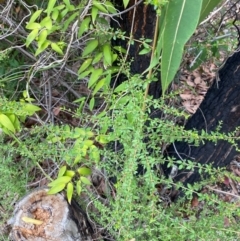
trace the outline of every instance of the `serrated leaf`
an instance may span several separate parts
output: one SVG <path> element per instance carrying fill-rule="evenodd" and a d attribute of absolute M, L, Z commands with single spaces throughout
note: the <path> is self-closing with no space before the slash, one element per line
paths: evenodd
<path fill-rule="evenodd" d="M 23 216 L 21 219 L 26 223 L 28 223 L 36 225 L 40 225 L 44 222 L 43 221 L 35 219 L 29 217 Z"/>
<path fill-rule="evenodd" d="M 166 18 L 165 30 L 163 33 L 162 53 L 161 70 L 161 80 L 163 93 L 166 91 L 169 85 L 172 81 L 179 67 L 181 62 L 184 45 L 194 32 L 197 26 L 200 14 L 202 4 L 202 0 L 195 1 L 189 0 L 181 0 L 183 1 L 175 0 L 171 0 L 168 4 L 166 11 L 165 20 Z"/>
<path fill-rule="evenodd" d="M 86 167 L 81 167 L 76 170 L 78 171 L 80 175 L 87 176 L 91 175 L 92 172 L 91 169 L 90 169 Z"/>
<path fill-rule="evenodd" d="M 52 187 L 47 193 L 47 194 L 51 195 L 49 194 L 53 195 L 51 194 L 56 194 L 60 192 L 65 188 L 66 184 L 67 183 L 60 183 L 57 185 Z"/>
<path fill-rule="evenodd" d="M 87 185 L 91 185 L 92 184 L 89 180 L 89 179 L 83 176 L 80 177 L 81 182 Z"/>
<path fill-rule="evenodd" d="M 88 31 L 91 20 L 91 17 L 89 16 L 85 18 L 82 22 L 79 28 L 78 33 L 78 38 L 80 38 L 83 34 L 84 32 Z"/>
<path fill-rule="evenodd" d="M 107 9 L 106 9 L 102 3 L 95 0 L 93 0 L 93 6 L 95 7 L 100 11 L 104 13 L 108 13 Z"/>
<path fill-rule="evenodd" d="M 55 5 L 56 1 L 57 0 L 49 0 L 48 5 L 46 11 L 48 16 L 49 16 L 53 9 Z"/>
<path fill-rule="evenodd" d="M 98 10 L 99 12 L 98 7 L 97 9 L 94 5 L 91 10 L 91 12 L 92 22 L 95 23 L 96 18 L 98 14 Z"/>
<path fill-rule="evenodd" d="M 81 181 L 77 181 L 76 186 L 76 190 L 78 195 L 80 195 L 82 189 L 81 185 Z"/>
<path fill-rule="evenodd" d="M 48 184 L 49 188 L 50 187 L 56 186 L 63 183 L 66 184 L 71 181 L 72 178 L 68 176 L 62 176 L 53 181 Z"/>
<path fill-rule="evenodd" d="M 71 170 L 67 170 L 65 174 L 64 175 L 64 176 L 68 176 L 72 178 L 73 176 L 74 178 L 75 172 Z"/>
<path fill-rule="evenodd" d="M 56 178 L 58 178 L 62 177 L 65 173 L 66 172 L 66 168 L 68 168 L 65 166 L 67 165 L 63 166 L 59 169 L 58 177 Z"/>
<path fill-rule="evenodd" d="M 83 71 L 87 69 L 92 62 L 92 58 L 85 60 L 81 66 L 78 71 L 78 74 L 82 73 Z"/>
<path fill-rule="evenodd" d="M 26 29 L 32 30 L 35 29 L 41 29 L 41 25 L 40 24 L 35 22 L 30 22 L 32 23 L 28 23 L 26 26 Z"/>
<path fill-rule="evenodd" d="M 35 40 L 38 35 L 38 31 L 40 30 L 37 29 L 32 30 L 31 32 L 27 37 L 26 41 L 26 45 L 27 47 Z"/>
<path fill-rule="evenodd" d="M 104 44 L 103 48 L 103 52 L 104 60 L 105 60 L 107 64 L 111 66 L 112 64 L 112 55 L 111 48 L 110 44 Z"/>
<path fill-rule="evenodd" d="M 71 204 L 71 202 L 73 194 L 73 183 L 71 182 L 67 184 L 67 195 L 68 203 Z"/>
<path fill-rule="evenodd" d="M 15 129 L 13 124 L 9 118 L 4 114 L 0 114 L 0 125 L 4 127 L 8 130 L 14 133 L 15 131 Z"/>
<path fill-rule="evenodd" d="M 95 98 L 93 98 L 95 97 L 91 98 L 89 105 L 90 112 L 91 111 L 92 111 L 94 107 L 95 103 Z"/>
<path fill-rule="evenodd" d="M 95 87 L 93 92 L 93 96 L 103 87 L 106 81 L 106 78 L 104 78 L 99 81 L 98 82 Z"/>
<path fill-rule="evenodd" d="M 91 53 L 97 48 L 98 44 L 98 40 L 94 39 L 95 40 L 90 40 L 87 44 L 87 46 L 85 47 L 83 52 L 82 55 L 84 57 L 89 54 Z"/>
<path fill-rule="evenodd" d="M 51 44 L 51 48 L 56 52 L 61 55 L 63 55 L 64 54 L 60 47 L 58 46 L 59 45 L 53 42 Z"/>
<path fill-rule="evenodd" d="M 90 77 L 88 84 L 88 88 L 91 88 L 96 82 L 100 77 L 103 72 L 103 70 L 101 69 L 95 69 L 97 70 L 93 71 Z"/>

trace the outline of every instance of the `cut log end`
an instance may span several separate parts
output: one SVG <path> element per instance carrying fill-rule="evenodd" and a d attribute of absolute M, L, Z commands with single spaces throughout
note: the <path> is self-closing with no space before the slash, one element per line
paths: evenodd
<path fill-rule="evenodd" d="M 87 230 L 86 227 L 80 227 L 77 221 L 79 218 L 74 217 L 75 211 L 74 213 L 72 209 L 73 207 L 69 205 L 65 198 L 63 194 L 49 195 L 47 193 L 48 189 L 47 188 L 43 189 L 39 189 L 32 192 L 26 196 L 16 204 L 13 216 L 8 223 L 12 228 L 9 236 L 10 240 L 17 241 L 26 241 L 24 240 L 33 241 L 53 240 L 60 241 L 73 241 L 92 240 L 92 236 L 88 233 L 83 233 L 82 230 Z M 84 223 L 88 223 L 87 220 L 82 220 L 81 224 Z M 85 215 L 79 214 L 80 217 L 84 219 Z"/>

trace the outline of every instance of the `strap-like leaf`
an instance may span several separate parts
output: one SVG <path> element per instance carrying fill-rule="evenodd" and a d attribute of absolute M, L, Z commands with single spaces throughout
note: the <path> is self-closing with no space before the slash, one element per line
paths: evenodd
<path fill-rule="evenodd" d="M 185 44 L 194 32 L 197 26 L 200 14 L 202 4 L 202 0 L 192 1 L 194 0 L 171 0 L 168 4 L 165 17 L 165 29 L 163 33 L 162 54 L 161 71 L 161 75 L 162 89 L 164 93 L 173 79 L 180 65 Z"/>

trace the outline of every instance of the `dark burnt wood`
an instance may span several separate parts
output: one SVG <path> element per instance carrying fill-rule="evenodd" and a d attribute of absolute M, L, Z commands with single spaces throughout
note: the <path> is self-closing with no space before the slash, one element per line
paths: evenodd
<path fill-rule="evenodd" d="M 138 40 L 143 37 L 146 39 L 153 39 L 154 35 L 156 20 L 156 13 L 152 6 L 141 3 L 136 8 L 135 19 L 133 15 L 134 11 L 133 9 L 128 12 L 121 15 L 121 17 L 115 18 L 118 21 L 111 21 L 112 27 L 116 29 L 119 28 L 127 34 L 124 35 L 133 39 Z M 143 55 L 138 55 L 142 47 L 140 43 L 134 40 L 134 44 L 130 48 L 129 52 L 128 61 L 133 60 L 131 64 L 131 74 L 141 74 L 149 67 L 151 54 Z M 155 98 L 159 98 L 161 95 L 161 86 L 160 80 L 156 82 L 152 82 L 149 89 L 149 93 Z M 127 49 L 128 38 L 124 41 L 120 39 L 113 41 L 113 45 L 118 46 L 122 46 Z M 118 6 L 119 11 L 123 11 L 122 2 L 118 0 L 115 3 L 116 6 Z M 126 80 L 125 76 L 121 75 L 118 80 L 117 85 L 121 83 Z M 135 5 L 135 0 L 130 0 L 128 7 Z M 133 28 L 131 27 L 133 22 Z M 144 82 L 145 75 L 143 79 Z M 131 33 L 131 29 L 133 30 Z"/>
<path fill-rule="evenodd" d="M 227 60 L 224 66 L 219 73 L 220 81 L 215 81 L 214 83 L 208 91 L 204 99 L 196 113 L 189 119 L 184 129 L 191 130 L 195 129 L 201 131 L 202 129 L 208 132 L 215 131 L 220 121 L 224 122 L 220 132 L 227 133 L 234 131 L 240 124 L 240 53 L 237 52 Z M 203 164 L 211 164 L 215 167 L 226 167 L 234 158 L 234 156 L 238 154 L 235 148 L 230 144 L 225 141 L 219 141 L 216 145 L 210 141 L 197 147 L 181 142 L 175 143 L 176 149 L 183 159 L 188 159 Z M 200 176 L 197 171 L 193 172 L 192 174 L 185 170 L 179 173 L 175 178 L 177 181 L 181 180 L 187 183 L 192 183 L 200 179 Z M 176 159 L 180 159 L 176 153 L 173 145 L 168 148 L 168 153 L 171 157 L 175 157 Z M 170 170 L 166 170 L 167 174 Z"/>

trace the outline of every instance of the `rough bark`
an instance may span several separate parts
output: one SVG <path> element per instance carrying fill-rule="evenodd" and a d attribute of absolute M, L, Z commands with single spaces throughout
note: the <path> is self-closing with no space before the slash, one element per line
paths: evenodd
<path fill-rule="evenodd" d="M 48 189 L 37 189 L 26 196 L 16 204 L 13 216 L 9 221 L 9 224 L 12 228 L 9 236 L 12 241 L 43 241 L 47 240 L 66 241 L 81 241 L 94 240 L 93 231 L 87 220 L 86 216 L 74 200 L 72 201 L 72 205 L 69 205 L 63 194 L 50 195 L 46 194 Z M 27 217 L 42 221 L 42 224 L 38 225 L 26 222 L 21 218 Z"/>
<path fill-rule="evenodd" d="M 221 120 L 223 124 L 220 132 L 227 133 L 234 131 L 240 124 L 240 53 L 236 52 L 229 58 L 219 72 L 220 81 L 215 81 L 208 91 L 204 99 L 196 113 L 190 118 L 184 129 L 191 130 L 195 129 L 201 131 L 202 129 L 208 132 L 214 131 Z M 197 147 L 181 142 L 175 143 L 175 146 L 179 155 L 184 159 L 188 159 L 201 164 L 211 164 L 215 167 L 223 167 L 228 165 L 234 158 L 237 154 L 237 152 L 233 146 L 225 141 L 219 141 L 216 146 L 213 142 L 207 142 Z M 200 176 L 197 171 L 192 173 L 183 169 L 175 178 L 178 182 L 180 179 L 186 183 L 192 183 L 200 179 Z M 179 157 L 175 151 L 173 144 L 168 150 L 168 154 L 172 157 L 179 159 Z M 170 171 L 165 169 L 167 173 Z"/>

